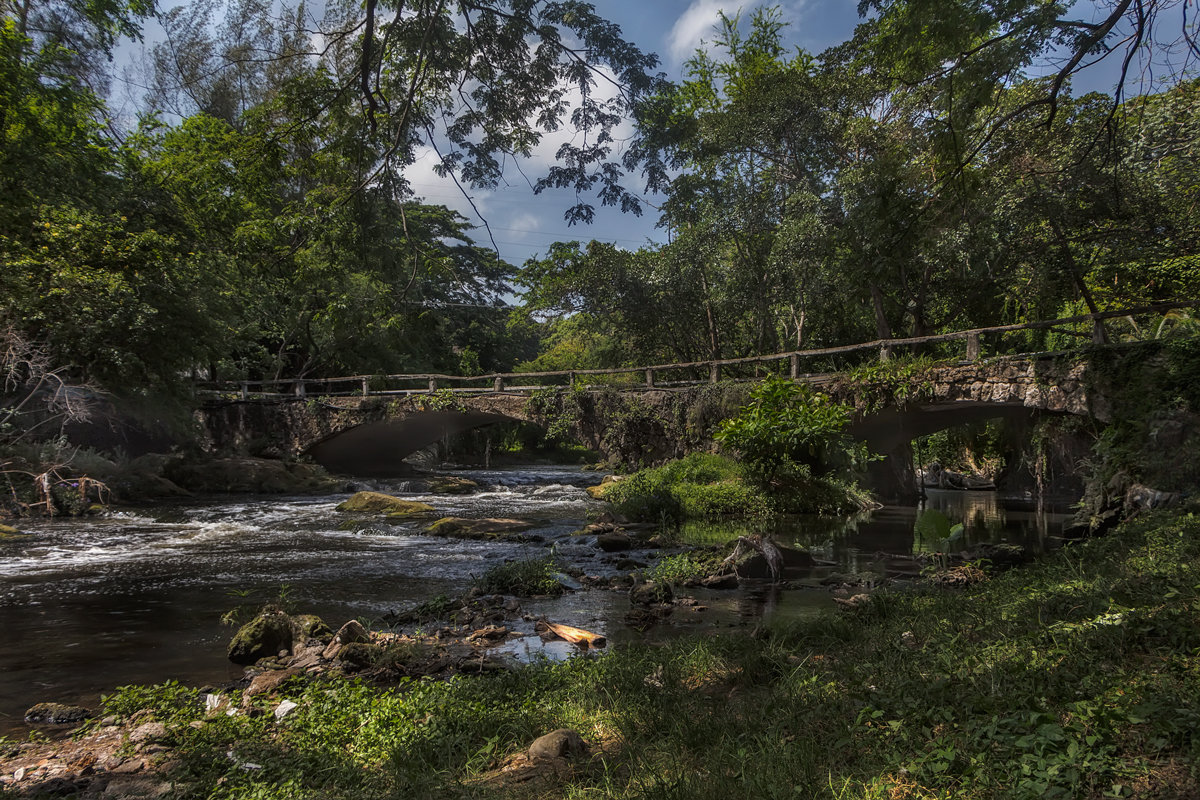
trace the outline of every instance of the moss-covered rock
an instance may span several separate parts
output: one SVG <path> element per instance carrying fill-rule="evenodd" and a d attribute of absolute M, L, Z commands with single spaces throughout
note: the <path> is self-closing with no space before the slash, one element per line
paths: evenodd
<path fill-rule="evenodd" d="M 25 712 L 24 721 L 30 724 L 70 725 L 78 724 L 92 717 L 93 713 L 89 709 L 79 706 L 73 706 L 50 702 L 43 702 L 33 706 Z"/>
<path fill-rule="evenodd" d="M 274 656 L 281 651 L 290 651 L 293 643 L 293 629 L 291 617 L 281 611 L 271 610 L 262 612 L 238 631 L 229 644 L 228 657 L 234 663 L 242 665 L 250 665 L 265 657 Z"/>
<path fill-rule="evenodd" d="M 429 492 L 436 494 L 471 494 L 479 488 L 479 484 L 472 480 L 460 477 L 446 476 L 441 476 L 430 479 L 429 484 Z"/>
<path fill-rule="evenodd" d="M 437 520 L 425 529 L 426 534 L 435 536 L 470 539 L 488 539 L 492 538 L 509 539 L 522 539 L 521 534 L 534 526 L 531 522 L 521 520 L 496 518 L 474 519 L 448 517 Z"/>
<path fill-rule="evenodd" d="M 298 642 L 306 642 L 314 638 L 326 644 L 333 639 L 334 632 L 320 617 L 310 614 L 292 616 L 291 620 L 293 632 L 293 641 Z"/>
<path fill-rule="evenodd" d="M 602 484 L 600 485 L 590 486 L 585 489 L 588 495 L 594 499 L 603 500 L 607 490 L 611 484 Z"/>
<path fill-rule="evenodd" d="M 357 493 L 337 506 L 336 510 L 342 512 L 367 513 L 379 513 L 384 512 L 393 515 L 404 515 L 433 512 L 434 508 L 427 504 L 414 501 L 408 501 L 378 492 L 368 491 L 363 491 Z"/>
<path fill-rule="evenodd" d="M 11 542 L 19 542 L 31 539 L 33 535 L 24 533 L 13 527 L 5 525 L 0 525 L 0 543 Z"/>
<path fill-rule="evenodd" d="M 384 651 L 381 646 L 362 642 L 352 642 L 341 647 L 337 654 L 337 658 L 348 670 L 357 671 L 371 667 L 378 663 L 382 656 Z"/>

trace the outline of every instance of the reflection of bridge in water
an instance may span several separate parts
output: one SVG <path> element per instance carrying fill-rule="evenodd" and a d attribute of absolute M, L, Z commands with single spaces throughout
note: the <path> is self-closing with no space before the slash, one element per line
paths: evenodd
<path fill-rule="evenodd" d="M 1004 419 L 1017 431 L 1027 430 L 1043 414 L 1071 414 L 1107 421 L 1108 405 L 1086 378 L 1089 360 L 1101 357 L 1103 346 L 1076 353 L 984 355 L 984 344 L 994 354 L 1004 335 L 1023 331 L 1064 329 L 1100 344 L 1107 340 L 1103 322 L 1111 318 L 1164 313 L 1200 302 L 1188 301 L 1032 323 L 743 358 L 619 368 L 463 376 L 419 374 L 235 382 L 203 386 L 210 393 L 206 413 L 215 445 L 236 446 L 254 438 L 272 439 L 291 455 L 306 454 L 334 471 L 363 475 L 393 472 L 401 459 L 451 435 L 508 420 L 547 425 L 547 409 L 530 399 L 556 392 L 575 396 L 578 418 L 572 422 L 582 441 L 605 456 L 649 463 L 680 455 L 689 448 L 712 445 L 706 434 L 720 417 L 702 421 L 709 427 L 696 441 L 682 442 L 670 417 L 692 412 L 686 405 L 702 401 L 706 387 L 743 385 L 773 372 L 812 384 L 858 409 L 850 432 L 886 458 L 872 464 L 868 479 L 872 489 L 886 498 L 912 497 L 916 492 L 911 441 L 939 430 L 985 420 Z M 827 365 L 865 355 L 887 361 L 901 348 L 940 348 L 943 356 L 957 343 L 962 349 L 958 358 L 948 358 L 911 377 L 916 385 L 887 387 L 892 394 L 880 403 L 878 382 L 855 383 L 843 372 L 803 372 L 804 365 Z M 640 451 L 615 452 L 605 429 L 634 410 L 647 417 Z M 603 394 L 606 403 L 580 401 Z"/>

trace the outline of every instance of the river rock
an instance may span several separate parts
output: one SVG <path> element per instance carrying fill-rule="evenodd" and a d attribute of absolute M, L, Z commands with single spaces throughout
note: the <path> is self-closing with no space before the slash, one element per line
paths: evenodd
<path fill-rule="evenodd" d="M 782 546 L 776 546 L 782 558 L 782 570 L 778 578 L 782 579 L 792 572 L 801 572 L 809 570 L 816 565 L 815 559 L 805 551 Z M 762 554 L 756 553 L 735 567 L 737 578 L 756 580 L 771 580 L 775 578 L 772 574 L 770 566 L 766 558 Z"/>
<path fill-rule="evenodd" d="M 90 710 L 81 706 L 74 706 L 49 702 L 43 702 L 33 706 L 25 712 L 24 721 L 30 724 L 42 724 L 67 725 L 80 723 L 94 716 Z"/>
<path fill-rule="evenodd" d="M 139 747 L 150 744 L 160 742 L 168 738 L 168 731 L 165 725 L 160 722 L 147 722 L 133 729 L 129 734 L 129 740 L 135 747 Z"/>
<path fill-rule="evenodd" d="M 293 643 L 293 630 L 291 617 L 281 611 L 265 611 L 257 616 L 238 631 L 231 641 L 228 650 L 228 657 L 234 663 L 242 665 L 255 664 L 259 659 L 277 655 L 281 651 L 290 651 Z"/>
<path fill-rule="evenodd" d="M 21 533 L 17 529 L 0 525 L 0 544 L 25 542 L 34 538 L 32 534 Z"/>
<path fill-rule="evenodd" d="M 421 513 L 428 513 L 434 511 L 433 507 L 424 503 L 413 501 L 408 501 L 378 492 L 370 491 L 363 491 L 357 493 L 337 506 L 336 510 L 342 512 L 375 513 L 383 512 L 392 515 L 407 515 Z"/>
<path fill-rule="evenodd" d="M 619 531 L 610 531 L 596 536 L 596 546 L 600 549 L 606 552 L 619 552 L 631 549 L 633 545 L 633 539 L 628 535 Z"/>
<path fill-rule="evenodd" d="M 470 494 L 477 490 L 480 486 L 474 481 L 466 478 L 450 476 L 439 476 L 429 479 L 429 492 L 436 494 Z"/>
<path fill-rule="evenodd" d="M 331 659 L 337 657 L 343 645 L 354 643 L 366 643 L 370 641 L 369 633 L 357 620 L 351 620 L 344 624 L 333 637 L 323 654 L 324 658 Z"/>
<path fill-rule="evenodd" d="M 538 738 L 529 747 L 527 752 L 529 759 L 549 759 L 570 758 L 586 754 L 588 750 L 587 745 L 579 734 L 573 730 L 564 728 L 553 731 Z"/>
<path fill-rule="evenodd" d="M 631 588 L 629 596 L 631 604 L 637 606 L 647 606 L 670 602 L 673 598 L 673 592 L 667 583 L 648 580 L 640 583 Z"/>
<path fill-rule="evenodd" d="M 333 639 L 334 632 L 319 616 L 308 614 L 293 616 L 291 619 L 294 641 L 304 643 L 314 639 L 327 643 Z"/>
<path fill-rule="evenodd" d="M 472 519 L 448 517 L 437 520 L 425 529 L 426 534 L 437 536 L 470 539 L 509 538 L 533 527 L 532 523 L 522 520 L 498 518 Z"/>
<path fill-rule="evenodd" d="M 381 646 L 362 642 L 353 642 L 348 644 L 341 646 L 337 653 L 336 659 L 352 671 L 358 671 L 372 666 L 378 663 L 384 651 Z"/>
<path fill-rule="evenodd" d="M 592 499 L 603 500 L 608 487 L 608 484 L 589 486 L 585 488 L 586 492 Z"/>
<path fill-rule="evenodd" d="M 738 588 L 739 583 L 738 576 L 733 573 L 709 575 L 699 582 L 705 588 L 717 590 L 730 590 Z"/>
<path fill-rule="evenodd" d="M 267 671 L 254 677 L 249 685 L 243 693 L 242 703 L 244 707 L 248 707 L 253 697 L 262 694 L 269 694 L 277 690 L 283 683 L 300 674 L 301 670 L 295 667 L 291 667 L 287 669 Z"/>

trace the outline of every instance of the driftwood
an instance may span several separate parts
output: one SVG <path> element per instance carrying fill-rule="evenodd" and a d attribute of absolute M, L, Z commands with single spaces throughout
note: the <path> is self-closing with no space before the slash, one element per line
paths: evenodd
<path fill-rule="evenodd" d="M 540 622 L 539 627 L 544 626 L 547 631 L 564 640 L 583 648 L 602 648 L 606 646 L 606 638 L 602 635 L 571 626 L 553 623 L 543 618 Z"/>

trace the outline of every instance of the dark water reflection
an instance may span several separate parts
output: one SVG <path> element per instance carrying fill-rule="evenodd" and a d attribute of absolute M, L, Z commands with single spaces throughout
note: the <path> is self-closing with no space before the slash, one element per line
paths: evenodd
<path fill-rule="evenodd" d="M 417 534 L 420 523 L 349 522 L 333 508 L 345 495 L 314 498 L 233 498 L 208 500 L 91 519 L 22 522 L 32 540 L 0 544 L 0 625 L 6 645 L 0 652 L 0 733 L 21 731 L 20 716 L 32 703 L 48 700 L 97 706 L 99 695 L 119 685 L 176 679 L 191 684 L 219 683 L 241 673 L 224 659 L 230 632 L 220 617 L 236 605 L 263 602 L 285 588 L 297 608 L 318 614 L 335 624 L 354 617 L 370 621 L 441 593 L 462 593 L 489 566 L 507 559 L 541 556 L 552 543 L 559 557 L 593 574 L 614 574 L 614 559 L 596 551 L 587 540 L 570 537 L 598 506 L 582 489 L 599 478 L 570 468 L 467 473 L 488 488 L 468 497 L 421 496 L 387 484 L 378 488 L 432 503 L 441 515 L 512 516 L 538 520 L 547 543 L 511 544 L 434 539 Z M 827 592 L 809 590 L 695 593 L 706 613 L 678 609 L 670 624 L 643 634 L 622 624 L 629 603 L 622 592 L 591 591 L 525 604 L 529 612 L 605 633 L 612 644 L 755 624 L 765 613 L 780 619 L 828 612 L 833 604 Z M 770 531 L 780 539 L 804 546 L 851 573 L 879 569 L 882 556 L 905 556 L 938 546 L 915 532 L 919 511 L 912 508 L 888 508 L 858 519 L 806 518 L 778 523 Z M 1044 550 L 1061 530 L 1063 515 L 1037 514 L 1027 505 L 985 493 L 932 493 L 926 507 L 965 527 L 960 546 L 1005 540 Z M 724 541 L 762 526 L 712 524 L 686 528 L 684 536 L 698 542 Z M 528 658 L 538 653 L 565 657 L 570 647 L 527 639 L 509 645 L 514 656 Z"/>
<path fill-rule="evenodd" d="M 984 544 L 1015 544 L 1039 554 L 1057 545 L 1070 516 L 1065 507 L 1038 508 L 1036 502 L 1023 497 L 1008 497 L 985 491 L 929 490 L 927 499 L 921 506 L 890 506 L 849 518 L 813 516 L 743 522 L 689 522 L 682 529 L 684 539 L 695 544 L 721 543 L 743 534 L 769 534 L 776 541 L 807 549 L 819 559 L 836 563 L 839 570 L 850 574 L 882 571 L 881 558 L 894 566 L 906 557 L 933 552 L 965 552 Z M 961 535 L 948 536 L 956 525 L 962 525 Z"/>

